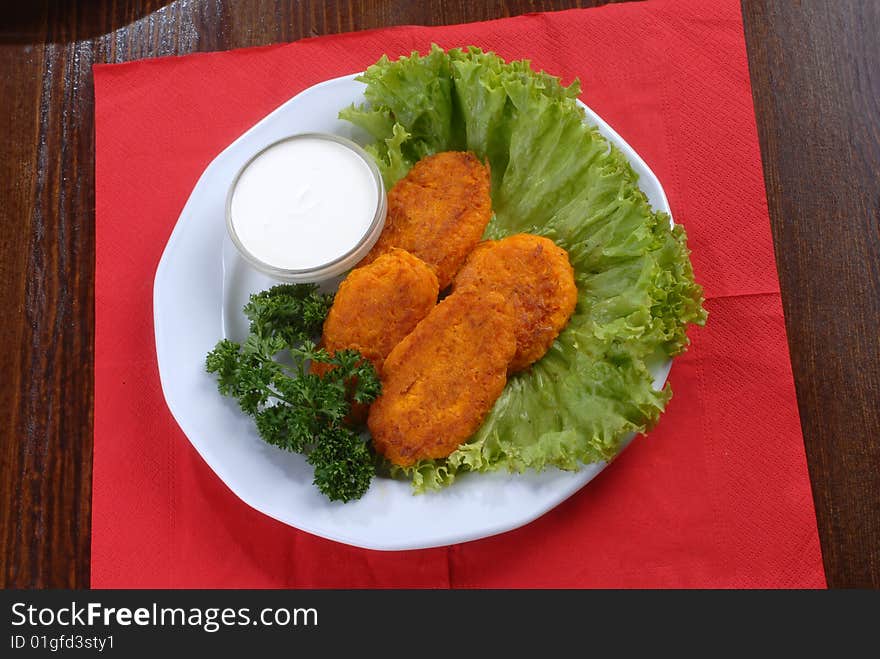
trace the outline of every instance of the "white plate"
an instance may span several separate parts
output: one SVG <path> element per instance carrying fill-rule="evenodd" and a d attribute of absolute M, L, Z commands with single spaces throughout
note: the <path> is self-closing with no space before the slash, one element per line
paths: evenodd
<path fill-rule="evenodd" d="M 240 412 L 235 401 L 219 395 L 214 377 L 205 371 L 205 356 L 222 336 L 242 340 L 247 330 L 241 309 L 249 294 L 276 283 L 251 269 L 238 255 L 227 237 L 224 219 L 225 196 L 234 174 L 250 156 L 275 140 L 294 133 L 315 131 L 335 133 L 364 144 L 367 136 L 337 117 L 338 110 L 363 100 L 363 85 L 351 75 L 323 82 L 294 97 L 259 122 L 216 157 L 197 182 L 170 237 L 158 267 L 154 284 L 154 317 L 157 357 L 162 387 L 170 411 L 196 450 L 224 483 L 247 504 L 273 518 L 310 533 L 347 544 L 379 550 L 403 550 L 448 545 L 493 535 L 522 526 L 548 511 L 584 486 L 602 470 L 605 463 L 589 465 L 574 473 L 551 469 L 539 474 L 464 474 L 450 487 L 436 493 L 412 495 L 409 483 L 377 477 L 363 499 L 345 504 L 327 501 L 312 484 L 312 471 L 302 456 L 277 449 L 258 439 L 252 420 Z M 584 106 L 589 120 L 624 153 L 640 176 L 641 187 L 655 208 L 670 211 L 660 183 L 640 157 L 597 115 Z M 670 365 L 668 361 L 653 371 L 658 389 L 665 382 Z"/>

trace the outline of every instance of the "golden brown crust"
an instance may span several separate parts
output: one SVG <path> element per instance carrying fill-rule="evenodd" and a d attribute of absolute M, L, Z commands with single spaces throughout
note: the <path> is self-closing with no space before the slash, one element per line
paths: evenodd
<path fill-rule="evenodd" d="M 506 384 L 508 365 L 515 352 L 514 322 L 511 305 L 498 293 L 469 289 L 447 297 L 404 339 L 394 348 L 385 361 L 381 395 L 370 408 L 368 423 L 376 450 L 396 465 L 409 466 L 420 460 L 446 457 L 478 429 Z"/>
<path fill-rule="evenodd" d="M 401 249 L 393 249 L 368 265 L 354 269 L 340 285 L 323 327 L 322 345 L 332 354 L 340 349 L 355 349 L 372 362 L 380 374 L 385 359 L 392 350 L 430 311 L 436 305 L 438 294 L 437 277 L 429 266 L 415 256 Z M 312 370 L 319 373 L 323 370 L 319 367 Z"/>
<path fill-rule="evenodd" d="M 524 369 L 542 357 L 568 321 L 576 306 L 577 294 L 573 270 L 566 251 L 547 238 L 529 234 L 518 234 L 499 240 L 480 243 L 472 252 L 454 280 L 453 291 L 459 291 L 470 287 L 498 292 L 513 303 L 516 321 L 517 350 L 510 367 L 511 373 Z"/>
<path fill-rule="evenodd" d="M 465 152 L 443 152 L 422 159 L 388 192 L 388 209 L 385 226 L 377 242 L 361 263 L 366 264 L 395 247 L 405 249 L 430 265 L 436 272 L 441 290 L 446 288 L 472 249 L 479 241 L 491 217 L 490 179 L 488 167 L 482 164 L 474 154 Z"/>

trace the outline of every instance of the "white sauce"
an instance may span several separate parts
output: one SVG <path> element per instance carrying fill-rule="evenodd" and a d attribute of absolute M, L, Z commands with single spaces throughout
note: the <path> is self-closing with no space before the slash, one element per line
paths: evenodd
<path fill-rule="evenodd" d="M 255 258 L 279 269 L 307 269 L 323 265 L 342 256 L 355 247 L 369 229 L 379 203 L 379 193 L 369 166 L 359 155 L 342 144 L 316 137 L 304 137 L 280 142 L 257 156 L 243 172 L 237 182 L 230 204 L 231 222 L 241 243 Z"/>

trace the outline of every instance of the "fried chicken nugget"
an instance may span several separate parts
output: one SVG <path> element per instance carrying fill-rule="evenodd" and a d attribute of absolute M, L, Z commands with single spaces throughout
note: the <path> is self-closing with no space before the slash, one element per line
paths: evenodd
<path fill-rule="evenodd" d="M 485 241 L 474 249 L 454 280 L 453 292 L 471 287 L 498 292 L 512 303 L 515 310 L 517 350 L 510 367 L 511 372 L 523 370 L 543 356 L 568 321 L 576 306 L 577 292 L 573 270 L 566 251 L 547 238 L 531 234 L 517 234 L 497 241 Z"/>
<path fill-rule="evenodd" d="M 512 306 L 498 293 L 468 289 L 449 296 L 434 308 L 403 341 L 396 346 L 386 360 L 382 381 L 382 393 L 370 408 L 368 423 L 376 450 L 397 465 L 410 466 L 422 459 L 446 457 L 478 429 L 506 384 L 508 366 L 516 348 Z"/>
<path fill-rule="evenodd" d="M 492 215 L 489 170 L 475 155 L 465 152 L 442 152 L 422 159 L 388 192 L 388 209 L 385 226 L 377 242 L 361 263 L 368 264 L 394 247 L 405 249 L 423 260 L 435 269 L 441 291 L 447 287 L 471 250 L 479 241 Z"/>
<path fill-rule="evenodd" d="M 385 359 L 395 346 L 414 329 L 436 304 L 439 290 L 437 278 L 432 269 L 420 259 L 401 249 L 393 249 L 368 265 L 354 269 L 340 284 L 323 326 L 322 344 L 331 354 L 340 349 L 355 349 L 372 362 L 378 373 L 381 373 Z M 314 364 L 312 371 L 322 374 L 328 369 L 325 364 Z"/>

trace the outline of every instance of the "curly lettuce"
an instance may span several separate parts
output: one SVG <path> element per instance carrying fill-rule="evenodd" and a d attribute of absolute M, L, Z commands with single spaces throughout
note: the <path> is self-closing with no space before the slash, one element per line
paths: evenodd
<path fill-rule="evenodd" d="M 462 472 L 556 468 L 572 471 L 587 463 L 614 458 L 630 434 L 644 432 L 655 424 L 672 394 L 669 385 L 656 391 L 648 364 L 680 353 L 688 346 L 687 325 L 705 323 L 702 288 L 695 283 L 683 227 L 672 227 L 668 215 L 652 210 L 627 159 L 590 124 L 576 100 L 580 92 L 578 82 L 563 87 L 558 78 L 532 70 L 529 61 L 509 62 L 476 48 L 442 50 L 435 46 L 424 56 L 415 53 L 392 62 L 386 56 L 364 72 L 366 104 L 343 110 L 339 116 L 367 130 L 377 140 L 367 148 L 377 160 L 389 188 L 422 157 L 445 150 L 470 150 L 490 164 L 494 215 L 484 237 L 493 239 L 525 231 L 546 236 L 567 250 L 576 275 L 578 302 L 574 315 L 545 356 L 528 371 L 513 375 L 479 431 L 446 459 L 423 461 L 408 469 L 392 468 L 392 472 L 410 477 L 417 492 L 447 486 Z"/>

